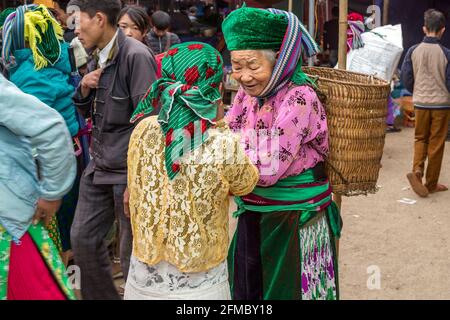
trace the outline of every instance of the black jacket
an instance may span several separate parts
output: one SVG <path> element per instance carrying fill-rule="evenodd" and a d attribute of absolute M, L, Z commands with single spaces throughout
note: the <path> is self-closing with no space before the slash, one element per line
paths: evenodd
<path fill-rule="evenodd" d="M 127 36 L 119 30 L 112 59 L 108 63 L 104 69 L 97 89 L 92 90 L 88 97 L 82 98 L 79 86 L 74 96 L 74 102 L 82 116 L 93 118 L 93 130 L 90 150 L 92 159 L 84 174 L 94 174 L 94 184 L 127 184 L 127 155 L 129 140 L 134 127 L 130 122 L 131 117 L 142 97 L 156 79 L 156 62 L 150 49 L 140 42 Z M 92 59 L 88 64 L 88 72 L 98 69 L 96 60 Z"/>

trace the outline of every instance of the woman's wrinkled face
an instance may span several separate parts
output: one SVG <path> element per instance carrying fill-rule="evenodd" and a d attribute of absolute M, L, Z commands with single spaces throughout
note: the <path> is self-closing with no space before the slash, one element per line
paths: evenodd
<path fill-rule="evenodd" d="M 271 61 L 261 50 L 239 50 L 231 52 L 231 57 L 233 76 L 235 80 L 239 82 L 247 94 L 255 97 L 260 95 L 266 87 L 271 77 L 275 63 L 275 61 Z"/>
<path fill-rule="evenodd" d="M 118 24 L 119 26 L 127 36 L 131 37 L 141 42 L 145 41 L 144 40 L 145 34 L 139 28 L 131 19 L 128 14 L 124 14 L 120 20 Z"/>

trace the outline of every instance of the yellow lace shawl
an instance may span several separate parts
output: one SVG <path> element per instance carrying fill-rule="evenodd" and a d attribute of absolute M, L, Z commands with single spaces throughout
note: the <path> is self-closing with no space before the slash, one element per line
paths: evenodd
<path fill-rule="evenodd" d="M 209 270 L 226 260 L 229 241 L 228 232 L 229 194 L 240 196 L 250 193 L 258 181 L 258 170 L 245 155 L 239 143 L 239 137 L 232 133 L 224 122 L 220 122 L 216 129 L 209 129 L 209 138 L 198 151 L 188 155 L 181 164 L 180 173 L 175 179 L 169 180 L 164 163 L 164 137 L 155 116 L 143 120 L 136 128 L 131 138 L 128 156 L 128 186 L 130 194 L 130 208 L 133 233 L 133 256 L 151 266 L 163 260 L 175 265 L 181 272 L 199 272 Z M 228 148 L 226 161 L 210 161 L 218 157 L 217 148 Z M 219 157 L 226 153 L 219 151 Z"/>

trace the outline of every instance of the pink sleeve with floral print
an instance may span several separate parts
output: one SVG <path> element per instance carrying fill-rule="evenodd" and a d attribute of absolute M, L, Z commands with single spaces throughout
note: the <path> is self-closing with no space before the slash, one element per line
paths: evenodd
<path fill-rule="evenodd" d="M 259 186 L 270 186 L 287 177 L 299 174 L 305 170 L 313 167 L 318 163 L 324 160 L 323 156 L 328 153 L 328 132 L 325 111 L 314 90 L 307 86 L 298 86 L 283 89 L 274 97 L 268 100 L 263 106 L 255 108 L 254 104 L 256 100 L 249 97 L 241 90 L 236 97 L 234 105 L 227 115 L 226 119 L 233 131 L 240 133 L 242 142 L 247 154 L 258 167 L 260 174 Z"/>
<path fill-rule="evenodd" d="M 225 120 L 228 124 L 233 123 L 235 123 L 238 118 L 244 116 L 243 114 L 244 104 L 244 100 L 246 96 L 245 92 L 243 89 L 239 89 L 229 110 L 225 116 Z M 243 125 L 239 127 L 241 128 L 232 128 L 233 132 L 243 128 L 244 123 L 241 124 Z"/>

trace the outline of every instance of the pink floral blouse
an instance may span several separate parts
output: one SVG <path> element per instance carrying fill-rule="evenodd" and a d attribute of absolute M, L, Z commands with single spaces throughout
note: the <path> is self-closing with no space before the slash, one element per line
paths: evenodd
<path fill-rule="evenodd" d="M 259 107 L 258 99 L 247 95 L 242 88 L 238 92 L 231 108 L 225 117 L 231 130 L 241 135 L 241 141 L 247 154 L 259 169 L 260 175 L 259 186 L 272 186 L 279 180 L 299 174 L 307 169 L 314 167 L 317 163 L 323 161 L 328 152 L 328 130 L 325 111 L 314 90 L 308 86 L 296 86 L 291 83 L 281 90 L 274 96 L 264 101 L 263 105 Z"/>

